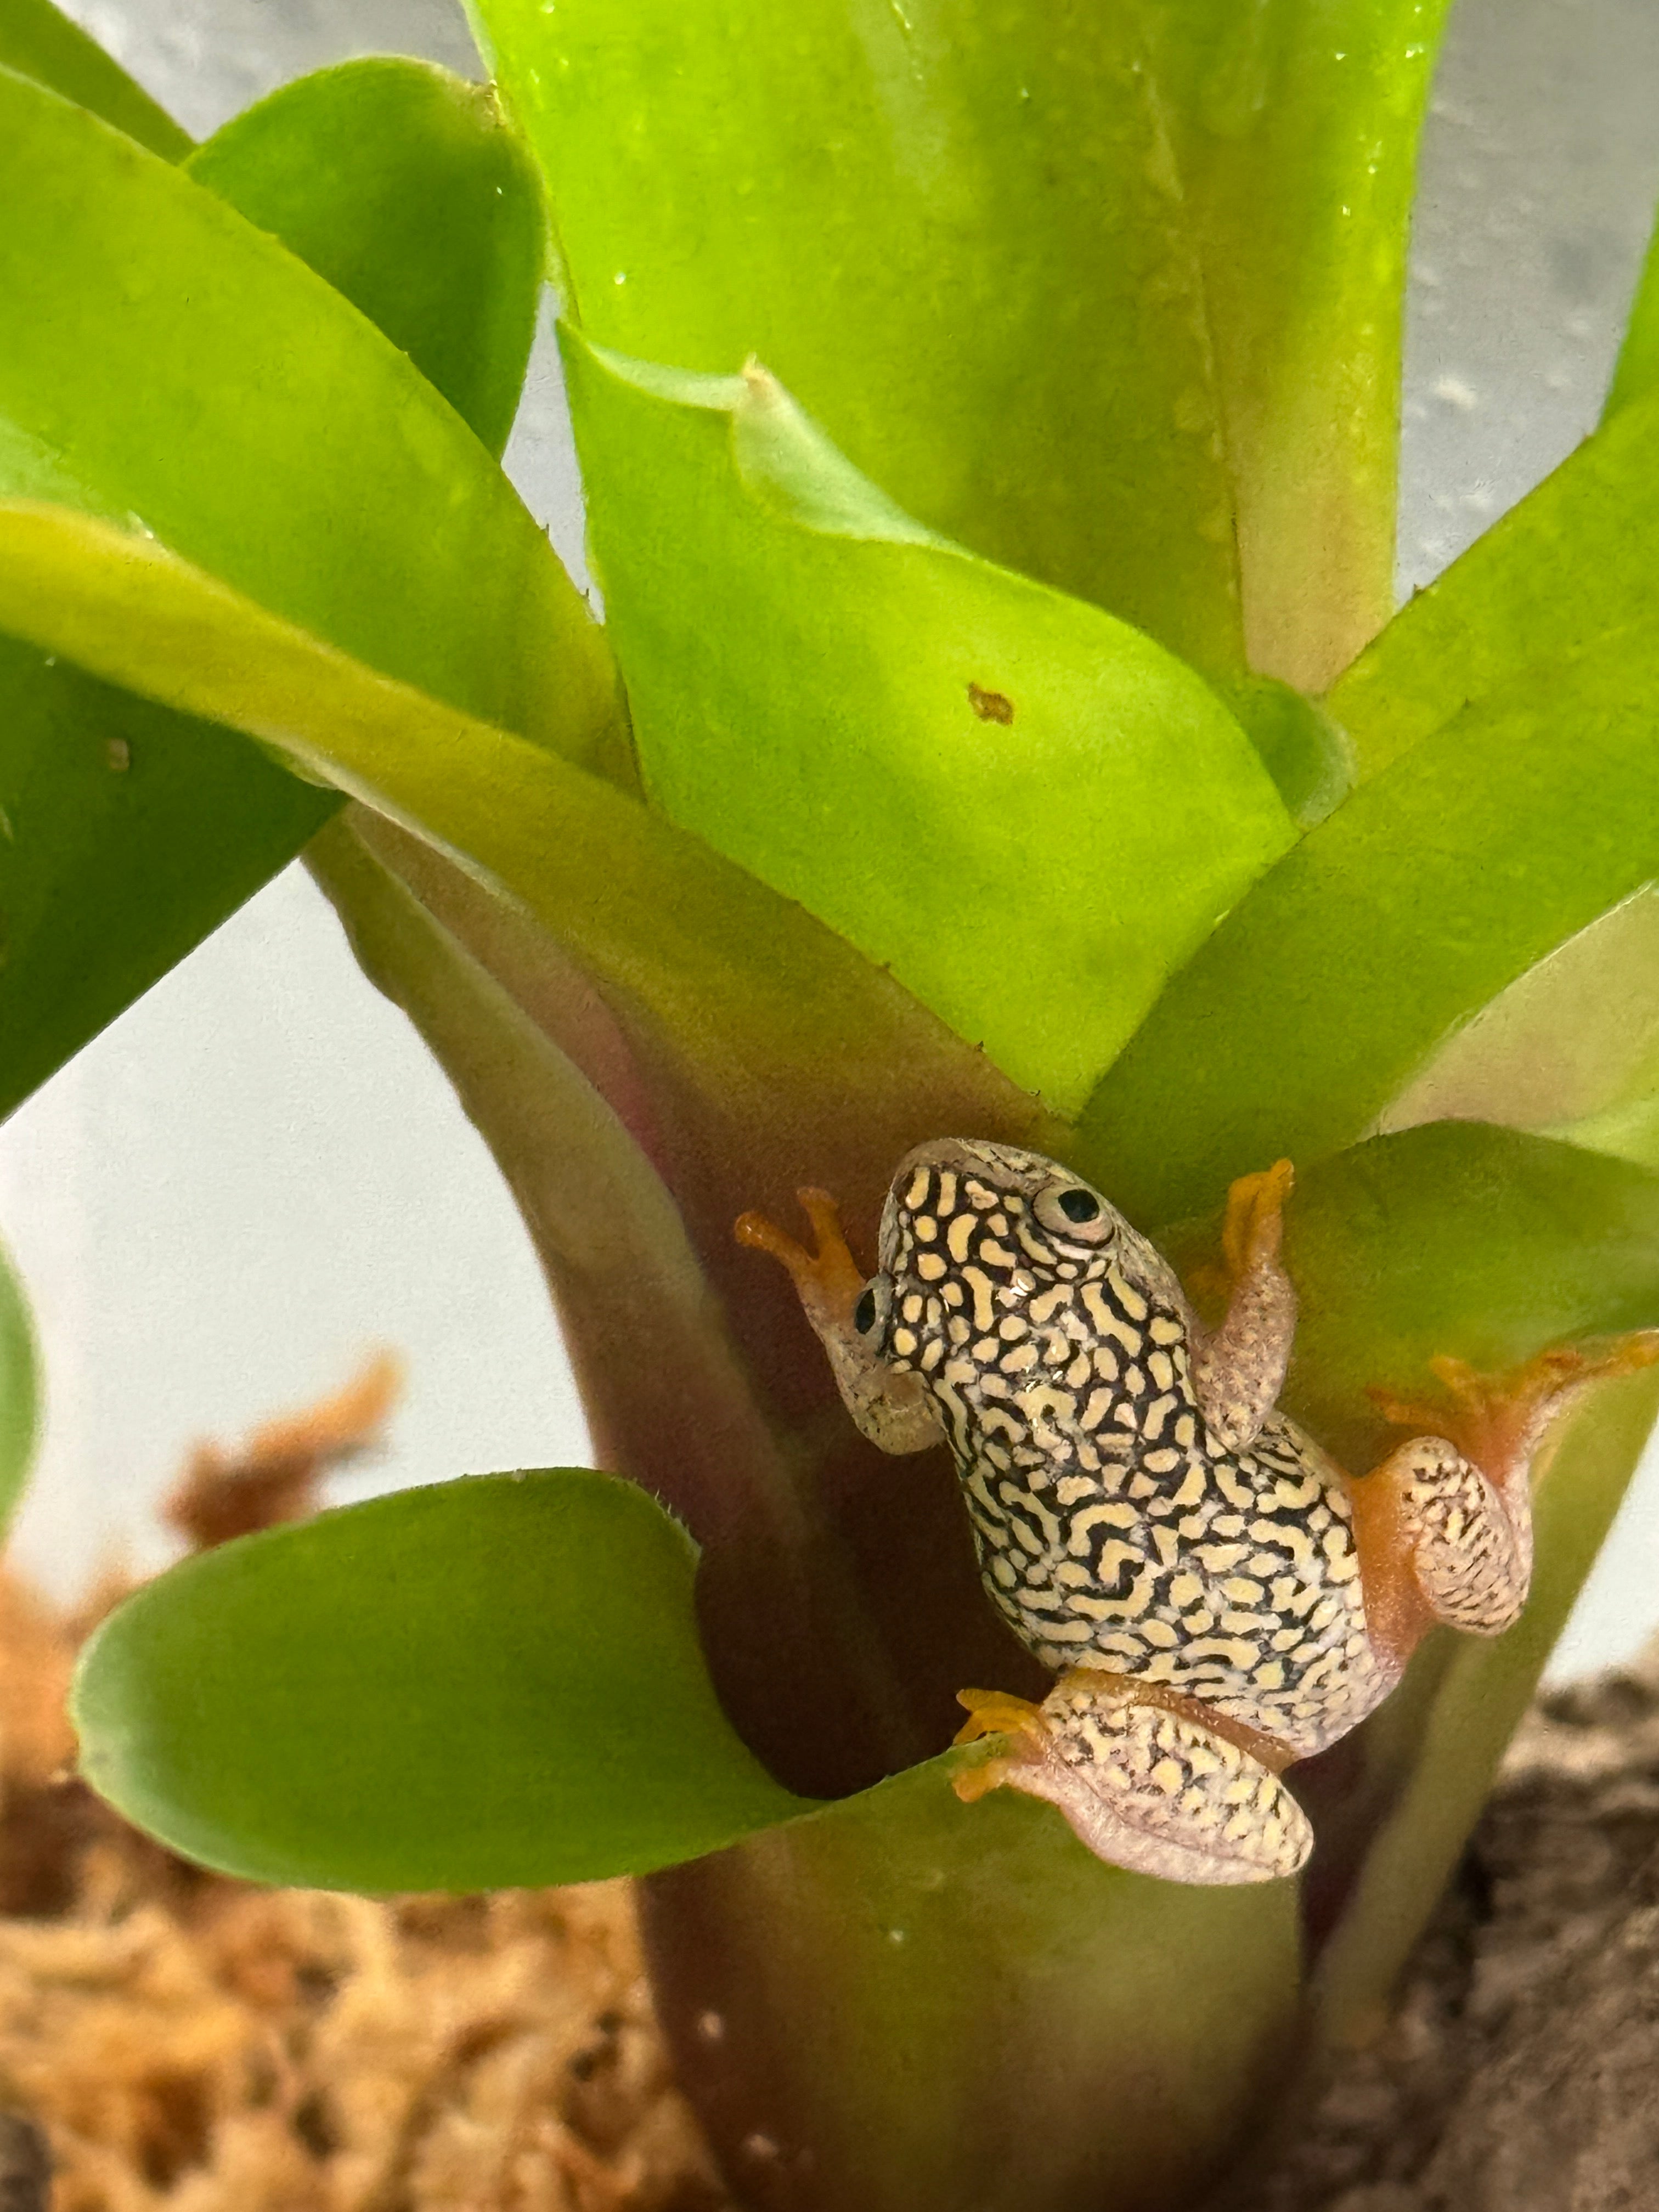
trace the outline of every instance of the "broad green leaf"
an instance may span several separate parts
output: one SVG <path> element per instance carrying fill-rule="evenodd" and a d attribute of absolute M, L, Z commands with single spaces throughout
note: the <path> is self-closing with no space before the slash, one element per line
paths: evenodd
<path fill-rule="evenodd" d="M 338 803 L 334 793 L 295 779 L 245 739 L 99 682 L 78 668 L 13 638 L 0 636 L 0 1090 L 2 1118 L 223 920 L 301 847 Z"/>
<path fill-rule="evenodd" d="M 857 0 L 744 1 L 714 19 L 670 0 L 565 0 L 551 13 L 532 0 L 483 0 L 484 48 L 548 179 L 568 313 L 598 346 L 726 375 L 758 355 L 862 470 L 909 513 L 977 552 L 1113 609 L 1207 670 L 1232 674 L 1242 666 L 1232 524 L 1199 264 L 1158 87 L 1150 73 L 1144 9 L 1022 0 L 993 11 L 933 0 L 889 7 Z M 596 510 L 609 495 L 602 467 L 583 454 Z"/>
<path fill-rule="evenodd" d="M 288 777 L 243 740 L 126 696 L 15 641 L 0 643 L 0 797 L 13 829 L 0 851 L 0 917 L 8 955 L 0 974 L 0 1114 L 9 1110 L 285 863 L 333 809 L 335 799 Z M 422 323 L 441 327 L 437 346 L 495 300 L 494 411 L 500 415 L 521 368 L 509 325 L 532 313 L 538 249 L 535 193 L 506 133 L 477 112 L 472 87 L 452 94 L 451 81 L 416 64 L 363 64 L 305 82 L 232 126 L 198 156 L 223 196 L 246 188 L 264 221 L 281 216 L 304 234 L 290 241 L 332 259 L 326 273 L 343 285 L 369 278 L 372 291 L 356 303 L 372 313 L 387 305 L 374 234 L 392 223 L 386 263 L 415 295 L 392 297 L 393 338 L 412 348 Z M 539 734 L 548 728 L 547 704 L 534 693 L 548 655 L 556 636 L 526 641 L 515 635 L 520 617 L 534 629 L 538 593 L 569 629 L 569 665 L 578 677 L 592 655 L 593 640 L 543 544 L 467 440 L 429 395 L 410 404 L 410 426 L 428 416 L 453 449 L 454 483 L 427 472 L 425 531 L 441 532 L 457 493 L 478 510 L 471 530 L 460 521 L 461 551 L 504 562 L 510 587 L 491 623 L 488 592 L 480 595 L 483 629 L 475 644 L 471 634 L 473 579 L 436 559 L 431 580 L 451 642 L 446 656 L 455 690 L 519 709 L 521 726 Z M 227 282 L 236 268 L 270 315 L 266 346 L 284 351 L 316 317 L 343 337 L 338 374 L 368 377 L 366 398 L 409 401 L 407 367 L 267 241 L 233 224 L 226 249 L 210 201 L 171 179 L 161 188 L 178 221 L 135 251 L 128 279 L 159 284 L 158 264 L 189 294 L 191 255 L 199 251 Z M 503 252 L 486 271 L 462 265 L 496 218 L 487 213 L 470 243 L 432 222 L 433 246 L 416 266 L 397 226 L 407 212 L 398 198 L 365 198 L 362 170 L 374 157 L 360 150 L 355 179 L 342 153 L 332 172 L 295 124 L 317 103 L 339 124 L 354 104 L 404 154 L 404 198 L 414 202 L 416 153 L 424 149 L 459 189 L 471 173 L 474 209 L 482 185 L 491 209 L 505 209 Z M 122 362 L 122 391 L 83 391 L 80 408 L 94 419 L 129 408 L 136 435 L 148 404 L 211 415 L 213 402 L 192 396 L 198 368 L 185 350 L 161 343 L 142 367 Z M 263 559 L 265 532 L 282 503 L 267 495 L 265 469 L 302 481 L 313 465 L 313 422 L 282 422 L 280 408 L 267 404 L 264 424 L 276 443 L 258 468 L 258 490 L 245 483 L 238 528 Z M 13 417 L 10 435 L 0 422 L 0 450 L 10 453 L 13 484 L 44 480 L 93 510 L 107 504 Z M 420 472 L 401 440 L 396 441 L 378 497 L 394 501 L 376 560 L 387 578 L 405 549 L 397 542 L 394 484 L 405 467 L 420 510 Z M 189 527 L 201 460 L 193 433 L 172 456 L 168 495 Z M 276 386 L 248 356 L 246 330 L 219 330 L 225 348 L 214 369 L 242 390 L 251 370 L 269 400 Z M 88 165 L 115 208 L 154 186 L 154 165 L 135 157 L 125 182 L 106 158 Z M 95 359 L 118 359 L 131 312 L 123 306 L 101 337 L 82 332 Z M 307 526 L 331 539 L 348 501 L 319 486 L 319 501 Z M 283 147 L 311 155 L 305 178 L 283 177 L 276 118 Z M 505 693 L 489 661 L 499 652 L 520 669 Z M 317 413 L 337 411 L 333 392 L 313 389 L 309 400 Z M 94 319 L 112 313 L 108 299 L 75 303 Z M 107 134 L 82 131 L 96 156 L 108 155 Z M 293 551 L 303 567 L 320 549 L 298 541 Z M 124 468 L 136 456 L 116 450 L 110 465 Z M 446 265 L 451 295 L 447 312 L 441 301 Z M 137 464 L 153 471 L 156 457 L 139 453 Z M 579 750 L 584 740 L 579 722 L 568 738 Z M 258 457 L 244 446 L 240 459 L 251 471 Z M 523 605 L 512 605 L 514 573 Z M 337 412 L 353 413 L 343 393 Z M 62 434 L 79 447 L 73 425 Z"/>
<path fill-rule="evenodd" d="M 232 1543 L 187 1560 L 126 1600 L 84 1650 L 71 1701 L 83 1775 L 117 1808 L 188 1856 L 251 1880 L 363 1890 L 474 1890 L 639 1872 L 719 1847 L 808 1807 L 770 1780 L 725 1721 L 705 1675 L 692 1612 L 695 1547 L 643 1492 L 604 1474 L 558 1470 L 483 1477 L 398 1493 Z"/>
<path fill-rule="evenodd" d="M 1405 254 L 1419 133 L 1448 0 L 1151 0 L 1146 13 L 1194 229 L 1201 242 L 1207 325 L 1214 347 L 1237 508 L 1245 640 L 1252 666 L 1315 692 L 1322 689 L 1391 613 Z"/>
<path fill-rule="evenodd" d="M 1512 984 L 1446 1043 L 1382 1117 L 1386 1130 L 1444 1118 L 1475 1119 L 1535 1130 L 1653 1165 L 1650 1125 L 1659 1107 L 1659 890 L 1650 884 L 1569 940 Z"/>
<path fill-rule="evenodd" d="M 872 1093 L 898 1068 L 954 1110 L 1012 1119 L 1019 1094 L 832 933 L 595 774 L 381 675 L 277 618 L 150 541 L 52 505 L 0 501 L 0 625 L 113 683 L 268 741 L 314 775 L 407 823 L 491 875 L 606 983 L 646 1010 L 659 1030 L 774 1112 L 811 1083 L 864 1078 Z"/>
<path fill-rule="evenodd" d="M 962 1078 L 939 1058 L 874 1070 L 833 1052 L 799 1097 L 780 1085 L 752 1110 L 744 1085 L 692 1085 L 613 992 L 603 1001 L 561 945 L 442 857 L 358 807 L 314 843 L 308 858 L 370 978 L 404 1010 L 441 1064 L 514 1194 L 557 1302 L 597 1453 L 672 1507 L 706 1549 L 698 1579 L 699 1620 L 716 1688 L 751 1746 L 781 1778 L 817 1796 L 842 1794 L 937 1749 L 964 1679 L 1004 1679 L 1024 1660 L 985 1606 L 946 1454 L 905 1466 L 902 1526 L 883 1508 L 895 1471 L 847 1422 L 823 1357 L 772 1265 L 738 1248 L 732 1233 L 738 1211 L 764 1199 L 790 1218 L 805 1162 L 843 1195 L 850 1231 L 866 1249 L 895 1159 L 952 1106 L 937 1086 Z M 974 1124 L 1036 1134 L 988 1085 L 969 1109 Z M 867 1538 L 872 1516 L 887 1525 L 878 1546 Z"/>
<path fill-rule="evenodd" d="M 40 1413 L 39 1357 L 27 1301 L 8 1254 L 0 1247 L 0 1528 L 3 1526 L 18 1502 L 27 1480 L 38 1438 Z"/>
<path fill-rule="evenodd" d="M 1659 551 L 1659 392 L 1638 391 L 1547 478 L 1490 529 L 1430 587 L 1416 595 L 1330 690 L 1325 704 L 1352 741 L 1360 776 L 1372 776 L 1463 711 L 1527 675 L 1540 697 L 1547 697 L 1565 669 L 1583 654 L 1612 653 L 1624 632 L 1651 627 Z"/>
<path fill-rule="evenodd" d="M 624 676 L 647 790 L 663 812 L 816 915 L 895 974 L 951 1026 L 1063 1112 L 1076 1109 L 1177 963 L 1295 834 L 1257 752 L 1205 684 L 1151 640 L 1095 609 L 994 567 L 920 529 L 855 473 L 763 371 L 718 380 L 627 363 L 566 333 L 568 385 L 591 477 L 592 556 Z"/>
<path fill-rule="evenodd" d="M 179 161 L 191 151 L 193 141 L 82 28 L 47 0 L 0 0 L 0 65 L 60 94 L 100 117 L 163 159 Z"/>
<path fill-rule="evenodd" d="M 1476 702 L 1363 786 L 1243 900 L 1175 981 L 1092 1098 L 1083 1124 L 1082 1158 L 1131 1213 L 1154 1222 L 1216 1203 L 1231 1177 L 1287 1154 L 1302 1167 L 1364 1134 L 1452 1033 L 1536 962 L 1659 872 L 1659 808 L 1655 803 L 1654 700 L 1659 697 L 1659 635 L 1631 631 L 1559 669 L 1547 684 L 1527 677 Z"/>
<path fill-rule="evenodd" d="M 1030 2209 L 1192 2205 L 1246 2126 L 1261 2121 L 1293 2040 L 1298 1955 L 1294 1884 L 1206 1891 L 1124 1874 L 1093 1860 L 1051 1809 L 1005 1791 L 963 1807 L 946 1786 L 957 1754 L 938 1759 L 710 1860 L 653 1876 L 641 1893 L 658 1991 L 681 2072 L 736 2172 L 756 2169 L 743 2138 L 767 2131 L 786 2173 L 810 2146 L 815 2204 L 873 2212 L 1030 2212 Z M 698 2026 L 712 2014 L 721 2022 L 718 2045 Z"/>
<path fill-rule="evenodd" d="M 188 174 L 280 240 L 360 308 L 422 372 L 497 456 L 503 450 L 518 404 L 543 270 L 544 222 L 537 175 L 490 88 L 470 83 L 434 65 L 398 58 L 351 60 L 290 83 L 228 123 L 189 160 Z"/>
<path fill-rule="evenodd" d="M 1432 1123 L 1365 1142 L 1320 1164 L 1300 1178 L 1286 1214 L 1285 1263 L 1297 1285 L 1301 1314 L 1285 1405 L 1355 1475 L 1364 1475 L 1403 1438 L 1367 1399 L 1371 1385 L 1412 1401 L 1437 1396 L 1429 1362 L 1442 1353 L 1457 1357 L 1486 1373 L 1506 1372 L 1546 1348 L 1659 1325 L 1659 1177 L 1636 1165 L 1518 1131 L 1462 1121 Z"/>
<path fill-rule="evenodd" d="M 477 0 L 488 50 L 549 179 L 571 314 L 592 342 L 636 356 L 727 374 L 758 354 L 860 469 L 925 523 L 980 553 L 1111 609 L 1216 676 L 1240 671 L 1236 533 L 1255 665 L 1304 684 L 1323 684 L 1389 611 L 1401 283 L 1414 143 L 1442 0 L 1130 0 L 1105 10 L 1079 0 L 1014 0 L 994 11 L 956 0 L 800 0 L 783 11 L 750 0 L 712 21 L 668 0 Z"/>
<path fill-rule="evenodd" d="M 61 500 L 153 536 L 278 615 L 448 703 L 591 760 L 616 744 L 614 684 L 601 635 L 538 529 L 478 441 L 405 356 L 312 270 L 217 198 L 91 116 L 15 76 L 0 70 L 0 293 L 8 301 L 7 341 L 0 349 L 0 492 Z"/>

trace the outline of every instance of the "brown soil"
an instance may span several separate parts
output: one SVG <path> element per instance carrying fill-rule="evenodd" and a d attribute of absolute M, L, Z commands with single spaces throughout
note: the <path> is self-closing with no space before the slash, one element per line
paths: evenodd
<path fill-rule="evenodd" d="M 1544 1697 L 1522 1730 L 1452 1888 L 1412 1960 L 1392 2026 L 1377 2044 L 1343 2063 L 1297 2143 L 1241 2212 L 1652 2212 L 1659 2204 L 1659 1646 L 1633 1669 Z"/>
<path fill-rule="evenodd" d="M 137 1835 L 73 1778 L 63 1697 L 76 1644 L 115 1590 L 70 1620 L 0 1575 L 0 2212 L 37 2212 L 46 2196 L 39 2131 L 49 2143 L 58 2212 L 733 2212 L 672 2079 L 652 2018 L 626 1886 L 386 1901 L 255 1888 L 194 1871 Z M 1411 1966 L 1395 2022 L 1377 2045 L 1346 2061 L 1297 2142 L 1239 2212 L 1620 2212 L 1659 2205 L 1659 1650 L 1644 1668 L 1546 1699 L 1527 1724 L 1455 1885 Z M 197 1543 L 307 1510 L 319 1471 L 363 1444 L 388 1404 L 392 1378 L 381 1370 L 297 1421 L 272 1425 L 236 1458 L 198 1453 L 168 1511 Z"/>

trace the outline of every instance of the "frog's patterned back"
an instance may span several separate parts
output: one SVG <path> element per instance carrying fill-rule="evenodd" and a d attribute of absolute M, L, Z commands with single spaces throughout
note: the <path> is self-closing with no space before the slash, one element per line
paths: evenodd
<path fill-rule="evenodd" d="M 1346 1731 L 1389 1687 L 1369 1648 L 1346 1489 L 1324 1455 L 1282 1415 L 1271 1415 L 1248 1450 L 1231 1452 L 1208 1435 L 1192 1383 L 1188 1348 L 1194 1322 L 1172 1269 L 1103 1199 L 1089 1227 L 1070 1234 L 1056 1194 L 1087 1191 L 1050 1162 L 1012 1148 L 955 1141 L 921 1147 L 899 1170 L 883 1220 L 884 1351 L 893 1367 L 921 1374 L 935 1398 L 956 1457 L 988 1589 L 1023 1642 L 1051 1668 L 1091 1665 L 1171 1686 L 1307 1754 Z"/>

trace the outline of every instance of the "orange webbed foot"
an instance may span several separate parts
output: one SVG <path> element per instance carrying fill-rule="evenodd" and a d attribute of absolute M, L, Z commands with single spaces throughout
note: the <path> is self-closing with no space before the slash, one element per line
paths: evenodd
<path fill-rule="evenodd" d="M 1041 1706 L 1012 1694 L 970 1688 L 957 1692 L 957 1702 L 966 1709 L 969 1717 L 953 1738 L 953 1745 L 965 1745 L 992 1735 L 1024 1735 L 1041 1741 L 1047 1733 Z M 980 1765 L 967 1768 L 952 1778 L 952 1789 L 961 1802 L 971 1804 L 1002 1784 L 1008 1777 L 1010 1761 L 994 1757 Z"/>
<path fill-rule="evenodd" d="M 1429 1362 L 1445 1394 L 1438 1401 L 1399 1400 L 1384 1389 L 1372 1388 L 1368 1393 L 1388 1421 L 1424 1433 L 1445 1437 L 1503 1490 L 1525 1474 L 1534 1451 L 1549 1422 L 1587 1386 L 1659 1364 L 1659 1330 L 1633 1332 L 1597 1349 L 1551 1348 L 1499 1375 L 1485 1375 L 1462 1359 L 1444 1355 Z"/>
<path fill-rule="evenodd" d="M 829 1193 L 814 1186 L 799 1188 L 796 1194 L 811 1225 L 815 1247 L 811 1250 L 759 1212 L 744 1212 L 733 1225 L 736 1241 L 748 1248 L 764 1251 L 785 1266 L 809 1315 L 833 1323 L 844 1323 L 855 1305 L 866 1279 L 846 1240 L 836 1200 Z"/>

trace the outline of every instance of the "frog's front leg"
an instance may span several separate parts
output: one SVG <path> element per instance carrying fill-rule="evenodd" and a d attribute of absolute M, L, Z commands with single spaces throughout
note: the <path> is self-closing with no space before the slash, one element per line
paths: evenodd
<path fill-rule="evenodd" d="M 891 1368 L 875 1348 L 883 1321 L 876 1285 L 866 1283 L 847 1243 L 834 1200 L 822 1189 L 803 1188 L 796 1194 L 812 1225 L 816 1249 L 810 1251 L 761 1213 L 744 1212 L 734 1226 L 738 1242 L 771 1255 L 789 1270 L 806 1318 L 825 1348 L 841 1395 L 860 1432 L 890 1455 L 914 1453 L 944 1441 L 944 1433 L 929 1395 L 919 1375 Z"/>
<path fill-rule="evenodd" d="M 955 1792 L 967 1802 L 1005 1785 L 1054 1804 L 1085 1846 L 1107 1863 L 1166 1880 L 1205 1886 L 1249 1884 L 1289 1876 L 1303 1866 L 1313 1846 L 1312 1827 L 1276 1771 L 1289 1756 L 1261 1738 L 1249 1741 L 1207 1724 L 1189 1700 L 1165 1703 L 1123 1677 L 1081 1668 L 1066 1673 L 1040 1707 L 998 1692 L 963 1692 L 959 1699 L 971 1713 L 957 1741 L 995 1733 L 1007 1737 L 1006 1751 L 955 1777 Z"/>
<path fill-rule="evenodd" d="M 1278 1401 L 1290 1356 L 1297 1317 L 1295 1292 L 1280 1261 L 1283 1206 L 1293 1184 L 1291 1163 L 1281 1159 L 1268 1170 L 1236 1180 L 1230 1189 L 1222 1242 L 1230 1293 L 1227 1312 L 1218 1329 L 1193 1344 L 1193 1382 L 1201 1413 L 1211 1436 L 1229 1451 L 1247 1449 Z"/>
<path fill-rule="evenodd" d="M 1401 1445 L 1372 1473 L 1350 1486 L 1369 1633 L 1380 1655 L 1402 1665 L 1426 1629 L 1438 1621 L 1481 1637 L 1500 1635 L 1519 1618 L 1528 1592 L 1532 1564 L 1531 1468 L 1538 1446 L 1550 1421 L 1589 1383 L 1659 1362 L 1659 1332 L 1640 1332 L 1595 1355 L 1568 1349 L 1547 1352 L 1504 1376 L 1485 1377 L 1462 1362 L 1443 1358 L 1431 1364 L 1449 1394 L 1443 1405 L 1405 1404 L 1373 1392 L 1389 1419 L 1431 1431 Z"/>

